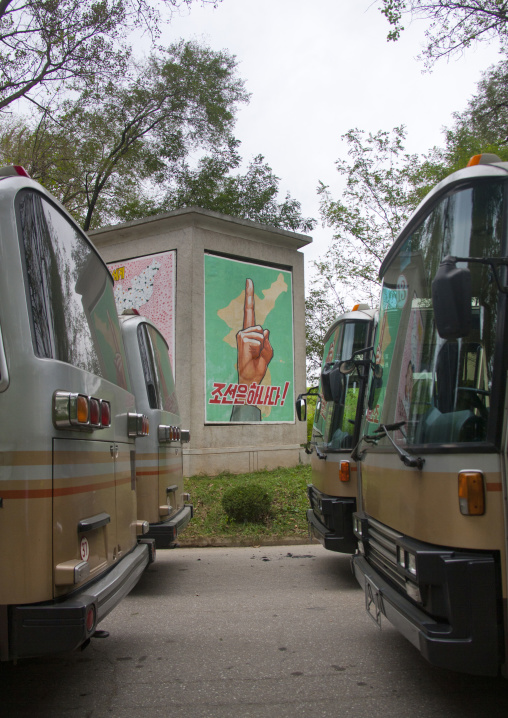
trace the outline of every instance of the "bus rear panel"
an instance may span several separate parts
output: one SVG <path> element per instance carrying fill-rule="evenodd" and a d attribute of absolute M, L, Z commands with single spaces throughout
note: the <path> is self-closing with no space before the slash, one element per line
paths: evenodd
<path fill-rule="evenodd" d="M 149 561 L 149 545 L 138 544 L 137 537 L 141 530 L 137 518 L 135 483 L 134 440 L 128 433 L 128 416 L 136 414 L 113 297 L 112 283 L 107 269 L 89 242 L 68 215 L 40 186 L 25 177 L 0 178 L 1 278 L 0 287 L 0 408 L 3 429 L 0 444 L 0 659 L 5 660 L 73 649 L 87 642 L 102 619 L 134 585 Z"/>
<path fill-rule="evenodd" d="M 148 417 L 150 425 L 149 435 L 137 440 L 136 475 L 138 511 L 149 523 L 147 537 L 154 538 L 157 548 L 172 548 L 176 546 L 178 537 L 193 516 L 193 508 L 189 501 L 189 495 L 184 493 L 183 470 L 183 444 L 190 440 L 190 432 L 182 429 L 175 384 L 166 341 L 155 325 L 147 319 L 126 310 L 120 321 L 132 384 L 138 408 Z"/>

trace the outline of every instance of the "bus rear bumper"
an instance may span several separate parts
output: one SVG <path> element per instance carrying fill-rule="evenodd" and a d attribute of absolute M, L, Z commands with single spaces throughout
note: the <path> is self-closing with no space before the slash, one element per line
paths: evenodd
<path fill-rule="evenodd" d="M 86 642 L 93 634 L 98 624 L 135 586 L 151 559 L 150 547 L 147 543 L 139 544 L 104 576 L 75 593 L 69 598 L 58 602 L 10 607 L 10 623 L 9 660 L 56 653 L 74 650 Z M 94 620 L 87 625 L 92 610 Z"/>
<path fill-rule="evenodd" d="M 479 561 L 476 566 L 472 566 L 467 596 L 463 598 L 467 605 L 466 621 L 462 620 L 460 630 L 449 623 L 435 620 L 387 583 L 380 573 L 373 568 L 361 554 L 355 554 L 351 559 L 354 575 L 364 591 L 366 612 L 381 626 L 382 615 L 407 639 L 411 642 L 430 663 L 438 667 L 478 675 L 495 676 L 499 674 L 501 662 L 494 583 L 491 576 L 492 568 L 484 561 Z"/>
<path fill-rule="evenodd" d="M 185 504 L 181 510 L 169 520 L 156 524 L 150 524 L 149 532 L 144 536 L 154 539 L 157 550 L 158 549 L 172 548 L 176 546 L 178 535 L 187 525 L 190 521 L 193 515 L 193 504 Z"/>

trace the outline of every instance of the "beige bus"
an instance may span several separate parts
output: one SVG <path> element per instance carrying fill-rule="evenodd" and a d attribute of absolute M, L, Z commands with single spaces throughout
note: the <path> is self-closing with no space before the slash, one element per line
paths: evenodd
<path fill-rule="evenodd" d="M 364 591 L 367 612 L 379 625 L 387 618 L 433 665 L 474 674 L 493 675 L 506 671 L 507 629 L 507 430 L 506 411 L 508 356 L 507 289 L 508 165 L 494 156 L 477 156 L 468 167 L 451 175 L 435 187 L 417 209 L 384 260 L 380 272 L 383 282 L 372 372 L 361 439 L 353 453 L 361 469 L 359 509 L 353 520 L 359 548 L 352 560 L 355 574 Z"/>
<path fill-rule="evenodd" d="M 145 535 L 154 539 L 157 548 L 173 548 L 177 543 L 178 536 L 189 522 L 194 511 L 188 494 L 184 492 L 182 447 L 190 438 L 190 431 L 182 429 L 176 392 L 167 344 L 161 333 L 151 321 L 137 314 L 136 310 L 127 310 L 119 317 L 131 380 L 138 410 L 148 417 L 150 428 L 149 434 L 136 440 L 136 478 L 138 505 L 138 514 L 149 521 L 149 532 Z"/>
<path fill-rule="evenodd" d="M 310 446 L 312 473 L 312 483 L 306 488 L 311 507 L 306 511 L 310 535 L 318 539 L 326 549 L 352 554 L 356 548 L 356 539 L 353 533 L 352 515 L 357 508 L 357 479 L 356 462 L 349 456 L 359 437 L 359 432 L 365 397 L 365 388 L 372 347 L 375 312 L 366 305 L 356 305 L 354 310 L 343 314 L 332 325 L 325 335 L 321 377 L 319 384 Z M 340 369 L 346 361 L 350 361 L 348 374 L 341 373 Z"/>
<path fill-rule="evenodd" d="M 87 238 L 61 206 L 37 183 L 29 179 L 21 168 L 8 167 L 0 169 L 0 273 L 0 405 L 2 432 L 0 443 L 0 660 L 6 660 L 70 650 L 88 643 L 98 624 L 135 585 L 153 555 L 151 543 L 140 539 L 149 524 L 138 519 L 135 466 L 135 436 L 145 431 L 143 416 L 137 413 L 128 373 L 109 271 Z"/>

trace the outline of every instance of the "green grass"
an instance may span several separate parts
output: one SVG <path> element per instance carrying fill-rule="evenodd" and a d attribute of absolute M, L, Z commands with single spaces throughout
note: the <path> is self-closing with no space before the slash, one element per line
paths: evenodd
<path fill-rule="evenodd" d="M 200 475 L 185 479 L 185 490 L 189 492 L 194 506 L 194 517 L 179 537 L 179 545 L 218 545 L 222 544 L 245 545 L 271 543 L 281 540 L 301 540 L 308 537 L 306 514 L 308 503 L 305 489 L 311 478 L 310 466 L 295 467 L 241 474 L 223 473 L 214 477 Z M 225 490 L 235 486 L 240 486 L 248 481 L 254 481 L 267 490 L 272 498 L 271 512 L 263 523 L 237 522 L 228 518 L 221 505 L 222 496 Z"/>

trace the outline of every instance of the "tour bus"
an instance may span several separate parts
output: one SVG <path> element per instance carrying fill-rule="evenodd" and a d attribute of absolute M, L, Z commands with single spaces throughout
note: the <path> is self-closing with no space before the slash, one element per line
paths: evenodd
<path fill-rule="evenodd" d="M 367 372 L 372 346 L 375 311 L 362 304 L 357 304 L 352 311 L 342 314 L 332 325 L 325 336 L 321 378 L 319 384 L 310 446 L 312 474 L 312 482 L 307 488 L 310 507 L 307 511 L 309 535 L 316 537 L 326 549 L 347 553 L 354 553 L 357 544 L 353 531 L 352 517 L 357 508 L 357 487 L 356 462 L 352 461 L 350 455 L 359 438 L 358 433 L 363 410 Z M 344 375 L 338 371 L 340 363 L 354 358 L 351 373 Z"/>
<path fill-rule="evenodd" d="M 70 650 L 87 644 L 98 624 L 133 587 L 154 555 L 153 542 L 142 538 L 149 524 L 137 518 L 134 436 L 145 434 L 146 418 L 136 412 L 114 300 L 112 276 L 90 242 L 60 204 L 18 166 L 0 169 L 0 411 L 2 419 L 0 446 L 0 660 L 10 660 Z"/>
<path fill-rule="evenodd" d="M 139 315 L 136 310 L 125 310 L 123 314 L 119 317 L 129 370 L 137 408 L 149 419 L 150 433 L 136 441 L 136 475 L 138 514 L 149 521 L 149 531 L 146 536 L 154 539 L 157 548 L 171 548 L 175 546 L 179 535 L 192 518 L 193 510 L 188 492 L 184 494 L 182 445 L 190 440 L 190 431 L 182 429 L 177 398 L 167 343 L 160 332 L 151 321 Z"/>
<path fill-rule="evenodd" d="M 382 290 L 362 435 L 352 455 L 360 464 L 360 506 L 353 519 L 359 549 L 352 559 L 353 570 L 365 593 L 365 609 L 379 626 L 386 617 L 434 666 L 482 675 L 505 673 L 507 646 L 507 450 L 508 426 L 506 421 L 508 352 L 507 291 L 508 164 L 491 155 L 479 155 L 471 159 L 468 167 L 449 176 L 429 193 L 401 232 L 381 266 Z"/>

